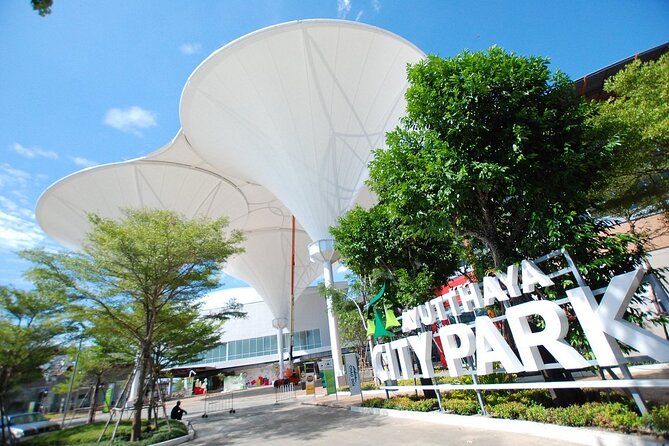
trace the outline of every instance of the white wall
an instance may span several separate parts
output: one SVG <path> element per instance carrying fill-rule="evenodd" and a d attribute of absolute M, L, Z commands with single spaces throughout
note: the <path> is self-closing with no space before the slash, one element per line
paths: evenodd
<path fill-rule="evenodd" d="M 272 325 L 273 315 L 265 303 L 252 288 L 237 288 L 218 291 L 207 296 L 204 300 L 204 311 L 214 311 L 233 298 L 244 305 L 243 309 L 247 314 L 247 318 L 229 320 L 224 325 L 221 341 L 226 342 L 237 340 L 267 336 L 276 336 L 277 330 Z M 305 351 L 294 350 L 294 358 L 303 355 L 330 351 L 330 341 L 327 314 L 326 300 L 320 296 L 316 287 L 309 287 L 295 301 L 295 333 L 307 330 L 320 329 L 321 347 Z M 250 365 L 279 361 L 278 352 L 276 354 L 207 364 L 217 368 L 231 368 L 242 367 L 246 368 Z M 289 324 L 283 332 L 288 334 Z M 286 353 L 290 346 L 285 345 Z"/>

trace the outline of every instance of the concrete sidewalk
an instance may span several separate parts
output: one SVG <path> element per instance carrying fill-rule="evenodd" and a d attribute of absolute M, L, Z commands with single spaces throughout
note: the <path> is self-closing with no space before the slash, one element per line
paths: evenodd
<path fill-rule="evenodd" d="M 277 403 L 272 400 L 272 392 L 237 392 L 235 413 L 224 412 L 210 413 L 207 419 L 202 418 L 203 397 L 187 402 L 192 408 L 185 420 L 191 421 L 197 435 L 192 445 L 227 444 L 250 445 L 254 444 L 279 445 L 326 444 L 353 445 L 380 443 L 387 445 L 401 445 L 464 444 L 468 445 L 533 446 L 539 443 L 546 446 L 568 445 L 655 446 L 666 443 L 634 435 L 626 435 L 592 429 L 574 428 L 521 421 L 502 420 L 487 417 L 450 415 L 437 412 L 421 413 L 360 408 L 361 397 L 342 393 L 335 395 L 325 395 L 325 389 L 318 388 L 315 397 L 298 390 L 294 399 Z M 364 399 L 376 396 L 386 397 L 384 391 L 365 392 Z"/>

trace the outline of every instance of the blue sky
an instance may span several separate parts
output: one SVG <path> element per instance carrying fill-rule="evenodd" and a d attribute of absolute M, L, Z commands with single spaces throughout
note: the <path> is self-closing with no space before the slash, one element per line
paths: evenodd
<path fill-rule="evenodd" d="M 179 128 L 179 98 L 188 76 L 209 54 L 230 41 L 263 27 L 297 19 L 332 18 L 355 20 L 384 28 L 407 39 L 426 52 L 449 58 L 465 49 L 482 50 L 494 44 L 519 54 L 549 56 L 553 68 L 559 68 L 575 79 L 636 53 L 669 41 L 669 4 L 668 0 L 513 1 L 407 0 L 161 0 L 54 0 L 52 15 L 42 18 L 31 9 L 29 0 L 3 0 L 0 7 L 0 285 L 28 286 L 20 276 L 27 266 L 14 253 L 17 249 L 54 245 L 34 221 L 34 207 L 41 192 L 58 179 L 88 166 L 125 160 L 148 154 L 172 140 Z M 239 285 L 238 281 L 226 280 L 228 285 Z"/>

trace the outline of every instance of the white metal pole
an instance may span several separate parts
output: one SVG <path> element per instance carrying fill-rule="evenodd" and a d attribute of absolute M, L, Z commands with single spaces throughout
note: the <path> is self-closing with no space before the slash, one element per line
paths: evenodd
<path fill-rule="evenodd" d="M 283 328 L 277 328 L 277 347 L 279 358 L 279 379 L 283 379 L 285 366 L 284 365 L 284 337 Z"/>
<path fill-rule="evenodd" d="M 337 385 L 343 385 L 344 380 L 344 376 L 342 363 L 338 324 L 334 311 L 331 297 L 327 297 L 328 322 L 329 326 L 331 350 L 332 352 L 333 364 Z M 324 279 L 325 287 L 334 287 L 332 264 L 330 260 L 323 260 L 324 272 Z"/>

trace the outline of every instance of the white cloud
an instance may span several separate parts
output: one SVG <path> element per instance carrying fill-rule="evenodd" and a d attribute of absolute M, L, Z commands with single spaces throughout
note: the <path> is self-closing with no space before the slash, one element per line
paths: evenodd
<path fill-rule="evenodd" d="M 362 9 L 361 12 L 360 10 L 356 16 L 355 20 L 356 22 L 360 20 L 363 15 L 364 11 Z"/>
<path fill-rule="evenodd" d="M 341 18 L 345 18 L 350 11 L 351 9 L 351 0 L 337 0 L 337 7 L 338 17 Z"/>
<path fill-rule="evenodd" d="M 191 55 L 196 54 L 200 52 L 203 46 L 199 43 L 183 43 L 185 44 L 180 45 L 179 49 L 183 54 L 187 55 Z"/>
<path fill-rule="evenodd" d="M 52 159 L 58 159 L 58 155 L 55 151 L 45 150 L 35 147 L 32 148 L 26 147 L 18 143 L 14 143 L 14 144 L 10 146 L 10 150 L 24 157 L 32 159 L 36 157 L 42 157 Z"/>
<path fill-rule="evenodd" d="M 378 13 L 381 9 L 381 5 L 380 0 L 372 0 L 372 6 L 374 10 L 374 11 Z"/>
<path fill-rule="evenodd" d="M 6 163 L 0 163 L 0 255 L 6 259 L 10 254 L 6 251 L 11 251 L 35 247 L 46 242 L 46 236 L 37 224 L 32 208 L 34 204 L 28 197 L 28 192 L 36 186 L 41 188 L 40 183 L 43 179 L 43 175 L 33 175 L 25 171 L 17 169 Z"/>
<path fill-rule="evenodd" d="M 16 204 L 4 198 L 0 202 L 0 233 L 0 248 L 15 250 L 32 248 L 45 241 L 45 235 L 35 221 L 33 213 L 27 209 L 23 208 L 19 208 Z M 5 210 L 6 205 L 9 209 Z"/>
<path fill-rule="evenodd" d="M 132 106 L 126 109 L 112 108 L 108 110 L 104 118 L 104 123 L 111 127 L 127 133 L 131 133 L 141 137 L 142 133 L 139 131 L 157 125 L 156 114 L 137 106 Z"/>
<path fill-rule="evenodd" d="M 21 188 L 25 188 L 29 183 L 32 179 L 31 174 L 22 170 L 14 168 L 7 164 L 3 163 L 4 164 L 0 164 L 0 189 L 10 187 L 16 188 L 17 187 Z"/>
<path fill-rule="evenodd" d="M 83 167 L 89 167 L 94 166 L 100 164 L 96 162 L 82 157 L 71 157 L 72 162 L 77 165 Z"/>

